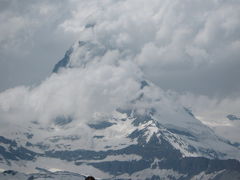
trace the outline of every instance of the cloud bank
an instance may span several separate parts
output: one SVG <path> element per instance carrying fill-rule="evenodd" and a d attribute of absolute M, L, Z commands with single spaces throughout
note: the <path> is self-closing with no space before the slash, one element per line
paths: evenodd
<path fill-rule="evenodd" d="M 239 20 L 240 4 L 238 0 L 225 1 L 227 0 L 202 1 L 198 0 L 190 1 L 157 0 L 143 1 L 126 0 L 115 1 L 109 0 L 102 2 L 94 0 L 88 1 L 84 0 L 80 2 L 75 0 L 65 1 L 56 1 L 44 0 L 40 2 L 35 2 L 27 0 L 20 1 L 12 0 L 8 1 L 4 0 L 1 2 L 0 17 L 0 32 L 1 74 L 0 78 L 1 84 L 0 89 L 3 90 L 14 85 L 29 84 L 38 82 L 48 75 L 56 62 L 76 39 L 82 39 L 87 28 L 94 31 L 95 37 L 110 48 L 116 48 L 122 50 L 127 48 L 136 55 L 135 61 L 139 64 L 149 78 L 164 89 L 172 89 L 179 92 L 189 91 L 195 94 L 224 97 L 231 95 L 239 95 L 240 86 L 238 82 L 240 64 L 239 59 L 239 52 L 240 26 Z"/>
<path fill-rule="evenodd" d="M 129 49 L 130 53 L 135 55 L 134 60 L 143 70 L 148 77 L 164 89 L 173 89 L 180 92 L 189 91 L 199 94 L 211 96 L 215 95 L 224 96 L 237 92 L 239 94 L 240 87 L 238 82 L 240 62 L 239 60 L 240 44 L 240 25 L 239 21 L 240 13 L 240 3 L 237 1 L 201 1 L 197 0 L 193 1 L 169 1 L 165 0 L 157 1 L 136 1 L 133 0 L 129 1 L 107 1 L 99 3 L 98 1 L 82 1 L 70 18 L 60 25 L 65 31 L 76 32 L 81 32 L 85 31 L 84 27 L 88 24 L 94 24 L 94 28 L 95 38 L 110 48 L 122 50 Z M 79 38 L 83 38 L 83 33 Z"/>

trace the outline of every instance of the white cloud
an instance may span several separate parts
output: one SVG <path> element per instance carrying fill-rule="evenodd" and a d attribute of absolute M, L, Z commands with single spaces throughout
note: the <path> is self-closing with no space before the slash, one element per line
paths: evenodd
<path fill-rule="evenodd" d="M 146 75 L 152 80 L 164 89 L 173 89 L 177 91 L 190 91 L 211 96 L 217 94 L 222 96 L 239 91 L 240 87 L 236 82 L 239 75 L 238 71 L 233 68 L 224 78 L 232 85 L 228 86 L 221 82 L 224 71 L 229 71 L 228 67 L 239 67 L 239 54 L 240 24 L 238 20 L 240 16 L 240 3 L 237 1 L 202 1 L 198 0 L 192 1 L 168 1 L 164 0 L 158 1 L 153 0 L 147 1 L 137 1 L 133 0 L 127 1 L 105 1 L 100 3 L 96 0 L 79 2 L 72 16 L 60 26 L 66 31 L 79 32 L 82 39 L 93 36 L 104 45 L 110 48 L 124 50 L 133 55 L 135 60 L 141 67 Z M 84 28 L 88 24 L 94 24 L 94 35 L 89 35 L 89 31 Z M 203 88 L 198 88 L 200 83 Z"/>
<path fill-rule="evenodd" d="M 0 15 L 2 18 L 0 32 L 2 38 L 0 52 L 4 55 L 3 59 L 16 59 L 23 56 L 18 62 L 23 64 L 27 62 L 21 59 L 28 59 L 28 65 L 37 64 L 44 66 L 41 71 L 41 77 L 43 77 L 43 71 L 47 74 L 56 59 L 60 57 L 58 49 L 62 50 L 69 46 L 73 40 L 78 38 L 83 39 L 95 38 L 109 48 L 123 51 L 127 51 L 135 56 L 133 59 L 140 65 L 148 77 L 164 89 L 173 89 L 180 92 L 189 91 L 212 96 L 216 94 L 223 96 L 240 91 L 240 86 L 236 82 L 239 75 L 239 54 L 240 48 L 239 44 L 240 30 L 239 19 L 240 13 L 240 3 L 236 0 L 227 1 L 223 0 L 210 1 L 204 0 L 184 1 L 162 0 L 158 1 L 154 0 L 147 1 L 141 0 L 115 1 L 109 0 L 100 2 L 96 0 L 70 1 L 52 1 L 46 0 L 39 2 L 26 1 L 20 2 L 12 0 L 10 4 Z M 16 73 L 11 69 L 7 76 L 12 76 Z M 225 78 L 228 84 L 221 83 L 221 78 Z M 41 51 L 47 46 L 45 54 Z M 38 59 L 43 53 L 46 57 Z M 11 63 L 6 64 L 13 69 Z M 7 83 L 2 77 L 1 81 Z M 19 73 L 16 79 L 21 76 Z"/>
<path fill-rule="evenodd" d="M 121 62 L 121 65 L 117 66 L 113 66 L 108 64 L 104 64 L 98 63 L 81 70 L 75 69 L 66 70 L 58 74 L 54 74 L 37 87 L 31 88 L 20 87 L 8 90 L 0 94 L 0 104 L 2 115 L 2 119 L 4 119 L 3 115 L 9 114 L 17 119 L 12 121 L 18 123 L 18 118 L 20 123 L 24 121 L 30 121 L 37 120 L 44 123 L 51 123 L 57 116 L 70 116 L 75 119 L 79 119 L 82 121 L 90 121 L 94 113 L 110 113 L 118 107 L 122 106 L 132 99 L 137 98 L 137 92 L 140 88 L 140 84 L 135 77 L 136 72 L 130 62 Z M 27 119 L 25 115 L 29 116 Z"/>

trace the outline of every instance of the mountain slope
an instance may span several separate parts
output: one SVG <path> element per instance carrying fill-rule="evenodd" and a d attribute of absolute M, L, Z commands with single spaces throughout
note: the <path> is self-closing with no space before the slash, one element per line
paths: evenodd
<path fill-rule="evenodd" d="M 141 115 L 136 114 L 132 111 L 118 110 L 113 118 L 107 121 L 101 123 L 88 125 L 89 131 L 91 131 L 90 137 L 86 137 L 86 134 L 80 132 L 76 135 L 68 136 L 51 136 L 51 132 L 46 131 L 46 129 L 40 128 L 47 135 L 42 141 L 34 143 L 34 136 L 28 140 L 24 147 L 20 147 L 24 144 L 20 143 L 18 148 L 15 142 L 2 137 L 1 145 L 4 144 L 6 149 L 13 155 L 20 151 L 21 156 L 14 159 L 5 155 L 7 153 L 1 153 L 2 157 L 9 164 L 5 167 L 21 170 L 17 166 L 22 165 L 26 166 L 26 171 L 30 171 L 29 166 L 33 165 L 32 170 L 37 166 L 43 167 L 48 169 L 55 168 L 59 168 L 58 163 L 54 163 L 49 166 L 44 162 L 48 161 L 54 161 L 54 159 L 60 159 L 59 163 L 71 162 L 70 166 L 74 167 L 72 171 L 83 173 L 86 169 L 92 167 L 101 171 L 95 175 L 99 177 L 106 178 L 116 177 L 127 178 L 131 177 L 136 178 L 140 176 L 144 178 L 152 178 L 154 174 L 156 177 L 164 175 L 177 179 L 189 179 L 197 175 L 202 173 L 215 175 L 226 171 L 235 172 L 239 172 L 240 168 L 240 163 L 235 160 L 212 160 L 200 156 L 212 158 L 218 157 L 219 158 L 224 157 L 224 153 L 219 152 L 208 147 L 204 149 L 189 143 L 189 139 L 197 144 L 201 143 L 198 138 L 186 131 L 175 131 L 172 129 L 169 130 L 154 120 L 152 113 Z M 91 139 L 91 144 L 87 144 L 81 141 L 83 137 L 86 139 Z M 69 127 L 65 126 L 60 127 L 67 131 Z M 41 162 L 41 158 L 49 158 L 44 161 Z M 59 124 L 54 126 L 59 129 Z M 25 154 L 24 148 L 28 149 Z M 39 153 L 34 152 L 37 148 Z M 15 147 L 17 151 L 12 151 Z"/>

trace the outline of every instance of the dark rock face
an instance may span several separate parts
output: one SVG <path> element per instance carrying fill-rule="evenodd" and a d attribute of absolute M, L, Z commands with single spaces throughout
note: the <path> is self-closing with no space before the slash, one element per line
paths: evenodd
<path fill-rule="evenodd" d="M 15 141 L 8 139 L 2 136 L 0 136 L 0 142 L 4 144 L 7 144 L 12 146 L 16 146 L 17 144 Z"/>
<path fill-rule="evenodd" d="M 28 139 L 32 139 L 33 136 L 35 136 L 31 133 L 24 133 L 24 134 L 27 138 Z"/>
<path fill-rule="evenodd" d="M 191 116 L 195 118 L 195 117 L 191 110 L 187 108 L 184 107 L 184 110 Z"/>
<path fill-rule="evenodd" d="M 226 116 L 229 120 L 234 121 L 240 120 L 240 117 L 238 117 L 234 115 L 230 115 L 232 114 Z"/>
<path fill-rule="evenodd" d="M 102 122 L 101 122 L 94 124 L 88 124 L 88 126 L 94 129 L 100 130 L 98 129 L 104 129 L 113 125 L 115 124 L 110 122 L 104 121 Z"/>
<path fill-rule="evenodd" d="M 55 125 L 63 126 L 68 124 L 72 122 L 74 120 L 70 117 L 61 116 L 57 117 L 54 121 Z"/>
<path fill-rule="evenodd" d="M 6 144 L 5 145 L 5 147 L 0 145 L 0 155 L 8 162 L 10 161 L 8 160 L 13 160 L 17 161 L 22 160 L 34 160 L 37 155 L 38 154 L 21 146 L 18 146 L 16 142 L 13 140 L 8 139 L 1 136 L 0 137 L 0 143 Z M 8 147 L 6 150 L 6 146 Z"/>
<path fill-rule="evenodd" d="M 150 166 L 149 162 L 144 160 L 139 160 L 141 161 L 130 161 L 132 162 L 124 161 L 113 161 L 98 163 L 91 163 L 89 164 L 105 172 L 110 172 L 111 174 L 114 173 L 113 175 L 119 175 L 125 173 L 131 174 L 137 171 L 140 171 L 145 169 L 150 168 Z"/>
<path fill-rule="evenodd" d="M 139 88 L 143 89 L 145 87 L 150 85 L 146 82 L 148 81 L 143 80 L 142 82 L 141 80 L 141 87 Z"/>
<path fill-rule="evenodd" d="M 12 170 L 6 170 L 8 171 L 4 171 L 3 174 L 6 175 L 6 174 L 13 175 L 17 174 L 17 172 Z"/>
<path fill-rule="evenodd" d="M 229 179 L 234 180 L 238 180 L 240 179 L 240 175 L 239 171 L 236 171 L 226 170 L 224 171 L 213 178 L 212 180 L 231 180 Z"/>
<path fill-rule="evenodd" d="M 212 160 L 202 157 L 188 157 L 180 159 L 174 162 L 176 164 L 173 169 L 184 174 L 188 174 L 189 176 L 198 174 L 202 172 L 206 172 L 208 174 L 215 172 L 217 172 L 223 170 L 240 171 L 240 165 L 239 161 L 233 160 Z"/>
<path fill-rule="evenodd" d="M 66 67 L 69 61 L 70 57 L 71 53 L 72 55 L 73 50 L 71 47 L 65 54 L 63 59 L 61 60 L 54 66 L 53 73 L 57 73 L 60 69 Z"/>

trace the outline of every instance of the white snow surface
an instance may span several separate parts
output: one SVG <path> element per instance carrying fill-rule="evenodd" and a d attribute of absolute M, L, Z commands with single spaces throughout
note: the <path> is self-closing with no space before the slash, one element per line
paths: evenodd
<path fill-rule="evenodd" d="M 177 179 L 185 175 L 183 174 L 181 174 L 172 170 L 162 169 L 148 169 L 140 171 L 139 171 L 132 174 L 133 175 L 125 174 L 115 177 L 117 178 L 121 178 L 126 179 L 131 178 L 133 180 L 139 180 L 148 178 L 152 178 L 153 175 L 161 177 L 164 177 L 164 179 L 169 180 L 173 179 L 171 178 L 173 177 Z"/>

